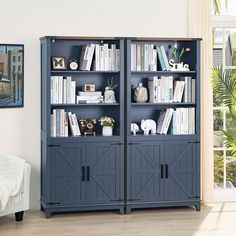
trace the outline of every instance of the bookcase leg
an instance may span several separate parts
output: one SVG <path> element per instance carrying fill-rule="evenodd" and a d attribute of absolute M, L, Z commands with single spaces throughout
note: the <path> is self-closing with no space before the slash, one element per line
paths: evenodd
<path fill-rule="evenodd" d="M 196 204 L 195 205 L 196 211 L 200 211 L 201 209 L 201 205 L 202 204 L 198 203 Z"/>
<path fill-rule="evenodd" d="M 50 211 L 45 210 L 44 214 L 45 212 L 45 218 L 47 219 L 51 218 L 52 214 Z"/>
<path fill-rule="evenodd" d="M 126 205 L 125 213 L 127 214 L 131 214 L 131 207 L 127 206 Z"/>
<path fill-rule="evenodd" d="M 124 211 L 124 207 L 120 207 L 119 211 L 120 209 L 120 214 L 123 215 L 125 210 Z"/>

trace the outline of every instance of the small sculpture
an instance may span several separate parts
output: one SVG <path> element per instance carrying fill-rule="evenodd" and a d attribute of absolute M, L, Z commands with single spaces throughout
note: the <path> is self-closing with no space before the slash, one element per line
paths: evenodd
<path fill-rule="evenodd" d="M 144 132 L 144 135 L 149 135 L 150 130 L 151 132 L 151 134 L 154 135 L 156 134 L 156 122 L 154 120 L 150 119 L 144 120 L 144 118 L 141 122 L 141 128 Z"/>
<path fill-rule="evenodd" d="M 142 102 L 146 102 L 148 99 L 148 95 L 147 88 L 143 87 L 143 84 L 141 83 L 140 82 L 138 86 L 134 88 L 134 100 L 139 103 L 140 101 L 140 103 Z"/>
<path fill-rule="evenodd" d="M 104 97 L 104 103 L 115 103 L 118 101 L 116 101 L 114 89 L 117 87 L 117 84 L 113 84 L 114 79 L 113 76 L 110 80 L 108 79 L 107 83 L 107 87 L 105 88 Z"/>
<path fill-rule="evenodd" d="M 133 135 L 137 135 L 136 134 L 139 130 L 139 126 L 135 123 L 131 123 L 131 132 L 133 132 Z"/>
<path fill-rule="evenodd" d="M 94 136 L 96 135 L 95 128 L 95 124 L 97 123 L 95 118 L 93 118 L 89 120 L 84 119 L 80 119 L 79 122 L 82 128 L 82 132 L 84 136 Z"/>

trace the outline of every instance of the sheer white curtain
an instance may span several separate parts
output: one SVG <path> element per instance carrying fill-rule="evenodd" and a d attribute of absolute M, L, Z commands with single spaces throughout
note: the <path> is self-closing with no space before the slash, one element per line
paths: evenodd
<path fill-rule="evenodd" d="M 213 147 L 213 122 L 212 99 L 212 88 L 210 74 L 211 74 L 212 58 L 212 18 L 211 20 L 212 12 L 212 0 L 188 0 L 188 31 L 189 37 L 202 37 L 201 56 L 201 165 L 202 175 L 201 173 L 202 181 L 202 198 L 203 202 L 209 202 L 213 200 L 214 190 L 214 170 Z"/>

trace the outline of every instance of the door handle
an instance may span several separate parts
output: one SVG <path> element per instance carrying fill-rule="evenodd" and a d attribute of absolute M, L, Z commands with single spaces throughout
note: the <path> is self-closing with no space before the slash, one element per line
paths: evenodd
<path fill-rule="evenodd" d="M 169 165 L 165 164 L 165 178 L 168 178 L 168 166 Z"/>
<path fill-rule="evenodd" d="M 163 169 L 163 164 L 161 164 L 161 179 L 163 179 L 163 176 L 164 172 L 163 174 L 164 167 Z"/>
<path fill-rule="evenodd" d="M 82 180 L 84 183 L 85 179 L 85 168 L 86 167 L 82 166 Z"/>
<path fill-rule="evenodd" d="M 87 181 L 90 181 L 90 168 L 91 167 L 87 166 Z"/>

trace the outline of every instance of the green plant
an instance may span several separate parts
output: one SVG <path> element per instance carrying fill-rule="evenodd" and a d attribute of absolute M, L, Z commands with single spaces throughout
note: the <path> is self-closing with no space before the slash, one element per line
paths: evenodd
<path fill-rule="evenodd" d="M 224 142 L 227 148 L 231 150 L 232 155 L 236 155 L 236 130 L 234 127 L 236 127 L 236 74 L 232 73 L 232 70 L 228 68 L 224 69 L 223 68 L 222 66 L 214 66 L 212 69 L 212 75 L 213 91 L 223 102 L 225 106 L 229 109 L 229 113 L 228 115 L 229 117 L 232 121 L 233 127 L 227 127 L 229 128 L 226 130 L 222 129 L 222 131 L 224 135 Z"/>
<path fill-rule="evenodd" d="M 112 78 L 107 80 L 107 86 L 108 90 L 113 90 L 119 85 L 115 84 L 114 83 L 114 77 L 112 77 Z"/>
<path fill-rule="evenodd" d="M 214 0 L 213 3 L 213 7 L 214 15 L 220 15 L 222 7 L 221 4 L 222 0 Z M 228 0 L 224 0 L 225 4 L 226 9 L 228 5 Z"/>
<path fill-rule="evenodd" d="M 114 127 L 115 120 L 113 118 L 105 116 L 106 117 L 101 117 L 99 120 L 100 125 L 103 126 L 109 126 Z"/>
<path fill-rule="evenodd" d="M 177 63 L 181 63 L 181 59 L 185 51 L 185 47 L 184 49 L 183 47 L 179 53 L 177 48 L 173 48 L 172 50 L 171 48 L 171 52 L 173 57 Z"/>

